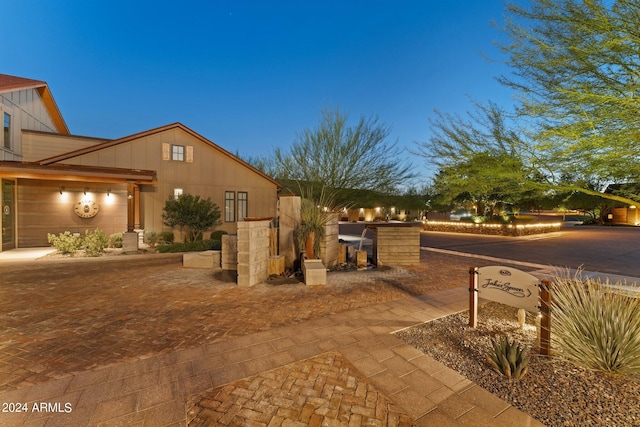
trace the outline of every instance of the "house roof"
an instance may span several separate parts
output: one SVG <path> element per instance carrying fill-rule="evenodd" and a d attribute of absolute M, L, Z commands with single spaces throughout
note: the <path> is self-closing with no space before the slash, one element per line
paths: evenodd
<path fill-rule="evenodd" d="M 33 179 L 52 179 L 68 181 L 111 182 L 133 182 L 145 184 L 150 184 L 156 182 L 156 172 L 152 170 L 145 170 L 89 166 L 71 165 L 65 164 L 43 165 L 36 162 L 0 161 L 0 171 L 4 177 L 26 178 Z"/>
<path fill-rule="evenodd" d="M 146 137 L 154 134 L 163 132 L 174 129 L 180 129 L 206 144 L 210 146 L 224 156 L 240 164 L 273 183 L 278 188 L 283 188 L 282 184 L 273 178 L 219 146 L 191 129 L 180 123 L 174 123 L 127 136 L 117 139 L 107 141 L 94 145 L 41 160 L 37 163 L 41 165 L 50 165 L 72 158 L 82 155 L 91 153 Z"/>
<path fill-rule="evenodd" d="M 58 132 L 64 134 L 69 134 L 69 130 L 61 114 L 46 82 L 14 76 L 4 74 L 0 74 L 0 94 L 26 89 L 35 89 L 39 94 L 46 108 L 49 113 Z"/>

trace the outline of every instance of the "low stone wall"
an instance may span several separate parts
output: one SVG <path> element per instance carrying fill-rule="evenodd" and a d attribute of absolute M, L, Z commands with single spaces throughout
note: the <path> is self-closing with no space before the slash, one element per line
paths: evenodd
<path fill-rule="evenodd" d="M 375 232 L 373 242 L 373 261 L 378 265 L 418 265 L 420 262 L 420 228 L 411 224 L 396 224 L 385 226 L 379 225 L 375 227 Z"/>
<path fill-rule="evenodd" d="M 183 253 L 183 266 L 187 268 L 221 269 L 221 250 L 208 250 L 207 251 L 193 252 Z"/>
<path fill-rule="evenodd" d="M 423 221 L 423 230 L 429 231 L 465 233 L 491 235 L 516 236 L 531 235 L 559 231 L 562 223 L 545 223 L 521 225 L 505 224 L 481 224 L 461 222 L 433 221 Z"/>

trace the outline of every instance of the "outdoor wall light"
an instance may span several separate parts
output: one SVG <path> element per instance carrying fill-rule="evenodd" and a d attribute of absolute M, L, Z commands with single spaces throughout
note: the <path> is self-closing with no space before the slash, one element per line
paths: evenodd
<path fill-rule="evenodd" d="M 111 196 L 110 195 L 111 189 L 107 189 L 107 197 Z"/>
<path fill-rule="evenodd" d="M 64 190 L 65 190 L 65 187 L 64 186 L 60 186 L 59 189 L 59 194 L 62 195 Z"/>
<path fill-rule="evenodd" d="M 89 191 L 88 187 L 85 187 L 83 190 L 83 194 L 86 196 L 88 189 Z"/>

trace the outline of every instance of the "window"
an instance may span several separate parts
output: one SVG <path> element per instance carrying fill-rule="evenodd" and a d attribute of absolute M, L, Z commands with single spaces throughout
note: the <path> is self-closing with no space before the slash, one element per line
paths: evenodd
<path fill-rule="evenodd" d="M 235 222 L 235 193 L 232 191 L 225 191 L 225 222 Z"/>
<path fill-rule="evenodd" d="M 238 221 L 242 221 L 246 216 L 247 218 L 248 206 L 248 193 L 246 192 L 238 192 Z"/>
<path fill-rule="evenodd" d="M 183 189 L 181 188 L 174 188 L 174 198 L 176 199 L 183 194 Z"/>
<path fill-rule="evenodd" d="M 5 112 L 4 115 L 4 129 L 3 134 L 4 144 L 4 148 L 9 149 L 11 149 L 11 115 Z"/>
<path fill-rule="evenodd" d="M 185 147 L 180 145 L 172 145 L 172 148 L 171 159 L 175 161 L 184 161 L 185 159 Z"/>

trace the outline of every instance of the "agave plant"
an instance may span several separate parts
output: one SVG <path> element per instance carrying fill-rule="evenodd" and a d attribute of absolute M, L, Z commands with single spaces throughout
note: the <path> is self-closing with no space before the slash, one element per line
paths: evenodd
<path fill-rule="evenodd" d="M 489 363 L 494 369 L 510 378 L 517 380 L 521 379 L 528 371 L 528 367 L 530 359 L 529 356 L 524 354 L 524 349 L 514 340 L 512 343 L 506 335 L 499 339 L 491 339 L 492 344 L 492 348 L 486 356 Z"/>

